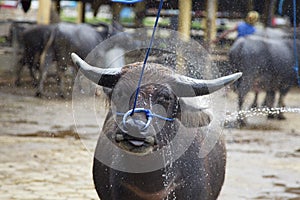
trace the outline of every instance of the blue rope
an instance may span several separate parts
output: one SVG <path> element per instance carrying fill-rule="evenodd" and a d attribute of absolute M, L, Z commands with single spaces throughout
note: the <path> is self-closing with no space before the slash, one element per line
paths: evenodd
<path fill-rule="evenodd" d="M 156 117 L 163 120 L 168 121 L 174 121 L 174 119 L 172 118 L 163 117 L 163 116 L 156 114 L 151 112 L 151 110 L 143 108 L 135 108 L 135 110 L 130 110 L 125 113 L 116 112 L 118 113 L 115 113 L 119 116 L 123 116 L 123 118 L 122 122 L 124 127 L 127 128 L 126 125 L 126 120 L 128 116 L 132 114 L 132 112 L 137 113 L 139 113 L 144 112 L 147 118 L 147 121 L 145 125 L 141 130 L 141 131 L 146 130 L 149 126 L 151 122 L 153 117 Z"/>
<path fill-rule="evenodd" d="M 174 119 L 172 118 L 163 117 L 163 116 L 153 113 L 151 115 L 152 117 L 156 117 L 163 120 L 168 121 L 174 121 Z"/>
<path fill-rule="evenodd" d="M 151 112 L 151 110 L 142 108 L 136 108 L 134 112 L 136 113 L 145 112 L 146 115 L 148 119 L 148 117 L 150 117 L 152 117 L 150 118 L 156 117 L 163 120 L 168 121 L 174 121 L 174 119 L 172 118 L 164 117 L 162 116 Z M 124 116 L 126 113 L 117 112 L 117 115 L 122 116 Z M 132 111 L 133 110 L 130 110 L 130 114 Z"/>
<path fill-rule="evenodd" d="M 295 70 L 298 82 L 299 87 L 300 86 L 300 82 L 299 67 L 298 63 L 297 46 L 296 29 L 297 24 L 296 21 L 296 0 L 293 0 L 293 17 L 294 33 L 294 51 L 295 63 L 294 70 Z"/>
<path fill-rule="evenodd" d="M 159 8 L 158 11 L 152 34 L 149 46 L 147 50 L 146 55 L 144 60 L 141 74 L 139 80 L 134 101 L 133 109 L 132 110 L 131 115 L 133 115 L 136 107 L 138 96 L 140 89 L 141 84 L 143 75 L 144 74 L 144 70 L 149 56 L 150 51 L 152 47 L 153 39 L 154 41 L 154 36 L 158 22 L 159 16 L 160 18 L 160 14 L 163 4 L 163 0 L 160 0 Z"/>

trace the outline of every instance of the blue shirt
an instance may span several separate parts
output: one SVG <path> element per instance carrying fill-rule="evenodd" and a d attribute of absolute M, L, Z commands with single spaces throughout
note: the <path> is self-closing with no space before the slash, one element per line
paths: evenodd
<path fill-rule="evenodd" d="M 237 28 L 238 36 L 237 35 L 238 39 L 240 37 L 244 37 L 244 36 L 253 34 L 256 30 L 255 27 L 245 22 L 241 22 L 238 26 Z"/>

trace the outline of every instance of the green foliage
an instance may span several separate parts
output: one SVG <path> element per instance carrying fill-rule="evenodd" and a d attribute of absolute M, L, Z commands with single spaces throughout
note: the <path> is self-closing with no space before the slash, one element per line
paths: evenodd
<path fill-rule="evenodd" d="M 6 38 L 4 37 L 0 37 L 0 44 L 1 44 L 6 42 Z"/>
<path fill-rule="evenodd" d="M 202 29 L 202 25 L 200 21 L 192 21 L 192 26 L 191 24 L 192 28 L 193 29 L 201 30 Z"/>
<path fill-rule="evenodd" d="M 93 23 L 91 24 L 96 23 L 102 22 L 107 23 L 111 23 L 111 19 L 103 18 L 86 18 L 86 22 L 89 23 Z M 61 16 L 61 20 L 65 22 L 76 23 L 76 17 Z"/>
<path fill-rule="evenodd" d="M 86 22 L 89 23 L 95 24 L 96 23 L 102 22 L 107 23 L 111 23 L 112 19 L 108 18 L 90 17 L 91 18 L 86 18 Z M 146 27 L 153 27 L 155 22 L 156 17 L 145 17 L 143 20 L 143 25 Z M 61 20 L 67 22 L 76 23 L 76 17 L 68 16 L 67 16 L 62 12 L 61 17 L 60 15 Z M 159 26 L 166 27 L 170 27 L 170 18 L 160 18 L 158 24 L 159 22 Z M 193 30 L 194 29 L 199 30 L 203 28 L 201 21 L 197 20 L 193 20 L 191 25 Z M 122 18 L 121 20 L 121 24 L 126 25 L 133 25 L 134 23 L 134 18 Z"/>
<path fill-rule="evenodd" d="M 102 22 L 107 23 L 109 23 L 107 24 L 111 23 L 111 19 L 103 18 L 87 18 L 86 21 L 88 23 L 93 23 L 91 24 L 96 23 Z"/>

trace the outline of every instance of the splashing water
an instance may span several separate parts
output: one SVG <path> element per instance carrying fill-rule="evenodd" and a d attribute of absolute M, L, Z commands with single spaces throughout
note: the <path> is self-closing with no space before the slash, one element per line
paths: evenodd
<path fill-rule="evenodd" d="M 173 175 L 172 170 L 173 160 L 171 154 L 172 156 L 172 152 L 170 148 L 168 148 L 164 151 L 164 155 L 169 155 L 171 159 L 172 160 L 166 160 L 165 156 L 162 157 L 164 157 L 164 161 L 165 165 L 169 165 L 170 163 L 170 166 L 169 167 L 165 167 L 164 170 L 164 174 L 162 174 L 163 182 L 164 187 L 167 189 L 170 185 L 172 181 L 171 181 L 174 176 L 174 173 Z M 167 196 L 166 200 L 170 200 L 173 198 L 169 197 L 171 196 L 169 195 L 173 193 L 173 191 L 169 191 L 168 195 Z"/>
<path fill-rule="evenodd" d="M 261 108 L 251 108 L 248 110 L 243 110 L 228 114 L 225 120 L 225 123 L 228 123 L 229 121 L 236 120 L 242 120 L 248 117 L 261 116 L 273 115 L 277 115 L 281 113 L 299 113 L 300 115 L 300 108 L 284 107 L 274 108 L 270 108 L 265 107 Z"/>

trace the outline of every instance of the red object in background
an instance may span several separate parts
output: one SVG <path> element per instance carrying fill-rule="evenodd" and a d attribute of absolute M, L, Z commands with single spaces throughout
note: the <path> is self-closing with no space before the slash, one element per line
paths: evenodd
<path fill-rule="evenodd" d="M 31 4 L 31 0 L 21 0 L 21 4 L 23 9 L 25 13 L 29 10 Z"/>
<path fill-rule="evenodd" d="M 18 5 L 18 1 L 0 1 L 0 8 L 6 8 L 10 9 L 11 8 L 17 8 Z"/>
<path fill-rule="evenodd" d="M 273 27 L 276 26 L 276 20 L 273 16 L 271 23 L 271 24 Z"/>

